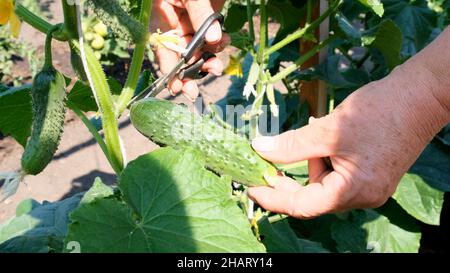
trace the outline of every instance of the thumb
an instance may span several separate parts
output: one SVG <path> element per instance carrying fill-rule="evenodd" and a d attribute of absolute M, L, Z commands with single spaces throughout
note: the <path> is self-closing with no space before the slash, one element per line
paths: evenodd
<path fill-rule="evenodd" d="M 337 135 L 330 129 L 328 117 L 320 119 L 315 119 L 313 123 L 299 129 L 286 132 L 280 135 L 272 137 L 261 137 L 255 138 L 252 142 L 253 148 L 264 158 L 272 162 L 277 163 L 286 164 L 314 158 L 318 158 L 330 156 L 336 146 L 335 144 Z"/>
<path fill-rule="evenodd" d="M 190 18 L 193 27 L 196 32 L 208 17 L 215 12 L 209 0 L 185 0 L 185 6 Z M 220 42 L 222 38 L 222 32 L 220 23 L 216 21 L 211 26 L 207 32 L 205 36 L 206 42 L 210 44 L 215 44 Z"/>

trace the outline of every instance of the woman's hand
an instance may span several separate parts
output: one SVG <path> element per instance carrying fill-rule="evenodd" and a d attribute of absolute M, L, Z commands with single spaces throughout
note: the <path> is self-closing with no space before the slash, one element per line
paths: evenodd
<path fill-rule="evenodd" d="M 412 60 L 395 70 L 391 75 L 384 79 L 365 86 L 351 95 L 328 116 L 318 119 L 312 119 L 309 125 L 294 131 L 290 131 L 275 137 L 263 137 L 255 139 L 252 144 L 255 150 L 268 160 L 277 163 L 292 163 L 309 159 L 309 184 L 304 187 L 288 177 L 269 177 L 270 187 L 249 188 L 249 196 L 267 210 L 300 218 L 312 218 L 323 214 L 343 211 L 356 208 L 372 208 L 380 206 L 393 194 L 401 178 L 414 162 L 427 144 L 440 129 L 450 121 L 450 114 L 444 101 L 450 101 L 450 96 L 438 98 L 433 93 L 447 86 L 442 79 L 438 79 L 432 73 Z M 323 160 L 326 156 L 331 159 L 332 169 L 329 169 Z"/>
<path fill-rule="evenodd" d="M 185 47 L 192 37 L 208 16 L 222 8 L 224 0 L 217 0 L 213 1 L 207 0 L 154 0 L 151 22 L 151 31 L 155 33 L 158 29 L 162 32 L 166 32 L 172 30 L 176 30 L 181 39 L 180 47 Z M 220 24 L 216 21 L 210 28 L 206 35 L 205 39 L 207 44 L 205 49 L 214 52 L 218 52 L 224 49 L 227 44 L 229 44 L 230 39 L 228 35 L 222 33 Z M 180 58 L 180 54 L 165 47 L 157 47 L 155 50 L 156 57 L 159 64 L 161 72 L 166 73 L 170 71 Z M 192 101 L 198 96 L 199 92 L 196 82 L 192 80 L 188 81 L 181 81 L 175 78 L 169 85 L 171 93 L 177 93 L 181 92 Z M 222 62 L 216 58 L 212 58 L 204 64 L 203 69 L 215 75 L 221 75 L 223 68 Z"/>

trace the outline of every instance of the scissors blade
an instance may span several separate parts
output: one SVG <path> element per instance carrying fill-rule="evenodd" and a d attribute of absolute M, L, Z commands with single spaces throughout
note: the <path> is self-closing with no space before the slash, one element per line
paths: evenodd
<path fill-rule="evenodd" d="M 154 88 L 144 96 L 144 98 L 153 97 L 157 96 L 161 91 L 168 87 L 168 85 L 174 78 L 178 73 L 181 68 L 185 63 L 185 61 L 182 57 L 169 73 L 166 74 L 156 83 Z"/>
<path fill-rule="evenodd" d="M 149 86 L 142 91 L 131 100 L 128 104 L 128 106 L 139 100 L 144 99 L 149 97 L 153 97 L 157 96 L 160 92 L 166 88 L 170 82 L 178 73 L 181 68 L 185 63 L 185 59 L 181 59 L 172 69 L 169 73 L 166 74 L 159 78 Z"/>

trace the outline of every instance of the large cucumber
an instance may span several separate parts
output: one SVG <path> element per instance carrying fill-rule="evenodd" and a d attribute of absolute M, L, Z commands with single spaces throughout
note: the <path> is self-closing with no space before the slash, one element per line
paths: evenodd
<path fill-rule="evenodd" d="M 138 131 L 149 138 L 156 143 L 182 149 L 191 147 L 200 152 L 204 157 L 208 168 L 218 173 L 231 176 L 233 180 L 248 186 L 260 186 L 267 185 L 264 175 L 276 175 L 277 171 L 275 167 L 260 157 L 252 148 L 248 141 L 243 137 L 236 134 L 232 131 L 224 128 L 216 123 L 207 116 L 201 116 L 190 112 L 185 106 L 174 104 L 168 101 L 150 98 L 134 103 L 131 108 L 131 121 Z"/>
<path fill-rule="evenodd" d="M 66 85 L 64 76 L 52 66 L 51 47 L 52 33 L 58 28 L 53 28 L 47 35 L 46 43 L 45 62 L 43 69 L 34 78 L 31 92 L 32 98 L 33 119 L 31 136 L 27 143 L 23 154 L 21 163 L 24 174 L 37 175 L 48 165 L 52 158 L 58 147 L 63 130 L 64 120 L 66 109 Z"/>

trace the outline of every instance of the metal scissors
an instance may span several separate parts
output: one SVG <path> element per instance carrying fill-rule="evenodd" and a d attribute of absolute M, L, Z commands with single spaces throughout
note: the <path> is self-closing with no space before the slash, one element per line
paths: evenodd
<path fill-rule="evenodd" d="M 186 79 L 200 79 L 206 76 L 208 73 L 200 70 L 204 63 L 215 56 L 212 52 L 204 52 L 198 60 L 191 64 L 185 66 L 197 51 L 204 46 L 206 33 L 211 25 L 217 20 L 223 27 L 224 17 L 221 13 L 216 12 L 208 17 L 195 34 L 183 53 L 182 52 L 180 61 L 175 65 L 171 71 L 159 78 L 148 87 L 143 90 L 130 101 L 128 105 L 129 106 L 134 102 L 138 100 L 150 97 L 154 97 L 160 93 L 163 90 L 168 87 L 169 83 L 176 77 L 181 80 Z"/>

